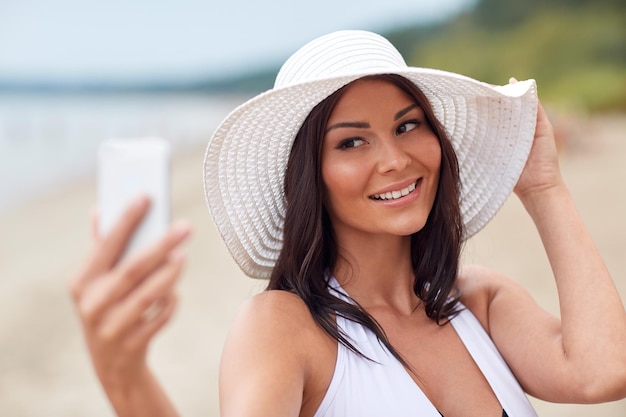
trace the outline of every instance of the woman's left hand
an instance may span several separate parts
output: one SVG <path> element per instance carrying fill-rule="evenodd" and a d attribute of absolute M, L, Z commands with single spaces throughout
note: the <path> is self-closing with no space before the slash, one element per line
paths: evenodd
<path fill-rule="evenodd" d="M 517 196 L 522 200 L 538 191 L 548 189 L 563 183 L 559 167 L 556 143 L 552 126 L 543 107 L 539 101 L 538 105 L 536 129 L 531 150 L 525 166 L 514 190 Z M 510 83 L 517 82 L 512 77 Z"/>

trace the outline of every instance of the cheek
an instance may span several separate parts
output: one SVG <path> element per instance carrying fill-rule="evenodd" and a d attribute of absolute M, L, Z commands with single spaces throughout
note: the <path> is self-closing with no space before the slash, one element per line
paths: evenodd
<path fill-rule="evenodd" d="M 431 185 L 432 194 L 429 198 L 434 198 L 438 188 L 442 159 L 442 153 L 441 146 L 438 139 L 433 135 L 432 137 L 420 142 L 413 150 L 413 157 L 420 167 L 423 173 L 427 174 L 430 179 L 429 182 Z"/>
<path fill-rule="evenodd" d="M 442 155 L 441 146 L 438 140 L 435 136 L 423 149 L 421 149 L 422 160 L 424 164 L 429 170 L 437 172 L 437 176 L 438 178 L 441 166 Z"/>
<path fill-rule="evenodd" d="M 363 188 L 360 180 L 363 176 L 358 164 L 352 164 L 342 160 L 342 163 L 333 163 L 333 161 L 327 161 L 322 167 L 322 178 L 324 186 L 325 203 L 330 212 L 335 210 L 333 209 L 352 196 L 360 195 Z"/>

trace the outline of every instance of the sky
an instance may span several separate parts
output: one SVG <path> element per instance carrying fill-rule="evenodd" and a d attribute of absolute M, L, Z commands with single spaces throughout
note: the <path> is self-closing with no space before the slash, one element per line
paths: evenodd
<path fill-rule="evenodd" d="M 161 81 L 218 77 L 272 66 L 283 61 L 300 46 L 318 36 L 338 29 L 363 29 L 381 31 L 411 23 L 442 20 L 470 7 L 476 0 L 219 0 L 0 0 L 0 81 L 91 82 L 114 82 Z"/>

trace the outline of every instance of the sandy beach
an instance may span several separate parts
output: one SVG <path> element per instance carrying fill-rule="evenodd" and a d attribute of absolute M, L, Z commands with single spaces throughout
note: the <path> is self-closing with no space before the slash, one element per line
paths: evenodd
<path fill-rule="evenodd" d="M 76 316 L 67 291 L 67 283 L 90 250 L 89 213 L 95 202 L 95 177 L 77 179 L 62 190 L 0 215 L 0 415 L 15 417 L 85 417 L 114 415 L 92 371 Z M 186 246 L 189 263 L 179 287 L 181 302 L 175 318 L 153 343 L 150 361 L 183 416 L 218 416 L 217 372 L 222 345 L 231 321 L 240 304 L 263 288 L 265 283 L 245 277 L 238 269 L 221 243 L 205 206 L 201 180 L 203 148 L 181 152 L 174 158 L 172 185 L 173 218 L 186 218 L 194 226 L 194 236 Z M 626 300 L 626 203 L 625 194 L 626 116 L 604 116 L 599 118 L 583 119 L 567 124 L 566 140 L 562 145 L 562 169 L 581 213 L 615 280 L 622 297 Z M 537 234 L 518 201 L 513 196 L 494 220 L 466 246 L 465 261 L 494 267 L 505 272 L 523 284 L 542 306 L 554 314 L 558 314 L 556 289 Z M 626 415 L 626 400 L 602 405 L 574 405 L 550 404 L 532 399 L 539 416 L 614 417 Z"/>

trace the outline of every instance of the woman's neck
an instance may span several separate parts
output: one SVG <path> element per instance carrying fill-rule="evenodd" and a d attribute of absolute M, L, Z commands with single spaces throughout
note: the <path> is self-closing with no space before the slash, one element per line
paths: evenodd
<path fill-rule="evenodd" d="M 411 238 L 399 236 L 354 236 L 349 239 L 345 238 L 337 240 L 338 256 L 334 272 L 335 277 L 347 293 L 365 309 L 388 306 L 401 311 L 412 311 L 418 301 L 413 289 L 414 275 L 411 258 Z"/>

